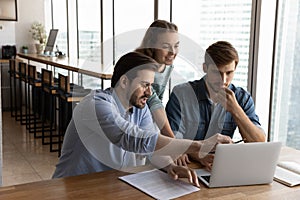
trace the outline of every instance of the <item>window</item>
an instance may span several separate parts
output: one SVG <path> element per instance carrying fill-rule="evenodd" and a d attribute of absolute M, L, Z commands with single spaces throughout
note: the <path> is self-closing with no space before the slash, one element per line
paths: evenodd
<path fill-rule="evenodd" d="M 154 18 L 154 0 L 127 0 L 102 1 L 92 0 L 79 0 L 75 1 L 69 0 L 51 0 L 53 5 L 53 28 L 59 28 L 59 33 L 57 43 L 61 51 L 68 53 L 68 57 L 81 58 L 88 58 L 102 63 L 104 68 L 111 66 L 118 57 L 126 52 L 131 50 L 138 46 L 146 29 Z M 171 20 L 178 25 L 182 41 L 179 55 L 175 62 L 175 68 L 172 79 L 172 86 L 178 83 L 199 78 L 203 75 L 202 69 L 203 57 L 203 53 L 208 45 L 218 40 L 226 40 L 230 42 L 238 49 L 240 60 L 235 76 L 234 83 L 247 89 L 251 17 L 252 0 L 235 0 L 231 1 L 217 0 L 189 0 L 189 4 L 182 0 L 162 1 L 158 1 L 159 8 L 158 17 L 161 19 Z M 128 39 L 128 35 L 132 36 Z M 101 43 L 103 46 L 101 50 Z"/>
<path fill-rule="evenodd" d="M 64 0 L 52 0 L 53 10 L 53 21 L 52 28 L 58 29 L 58 34 L 56 40 L 56 44 L 59 49 L 59 50 L 68 55 L 68 41 L 67 22 L 67 8 L 66 1 Z M 56 47 L 55 46 L 54 51 L 56 51 Z"/>
<path fill-rule="evenodd" d="M 197 46 L 195 53 L 195 48 L 181 47 L 182 57 L 192 63 L 194 67 L 187 67 L 191 64 L 184 64 L 181 58 L 175 61 L 175 71 L 178 71 L 182 75 L 182 79 L 177 78 L 179 81 L 173 81 L 173 84 L 190 79 L 199 79 L 203 74 L 202 70 L 203 54 L 209 45 L 219 40 L 225 40 L 231 43 L 238 51 L 240 59 L 234 78 L 233 83 L 247 90 L 248 72 L 249 49 L 250 41 L 251 19 L 252 0 L 235 0 L 231 1 L 217 0 L 189 0 L 189 5 L 185 1 L 177 0 L 173 0 L 173 6 L 172 10 L 173 22 L 178 25 L 181 34 L 188 38 L 188 45 L 193 46 Z M 188 55 L 194 55 L 193 58 L 188 58 Z M 181 46 L 184 44 L 182 41 Z"/>
<path fill-rule="evenodd" d="M 204 51 L 208 45 L 219 40 L 226 40 L 232 43 L 238 49 L 240 60 L 233 83 L 247 89 L 250 41 L 252 0 L 235 0 L 231 1 L 217 0 L 189 0 L 189 4 L 181 0 L 158 0 L 158 18 L 161 19 L 171 20 L 178 25 L 181 41 L 179 54 L 176 59 L 174 64 L 175 68 L 172 74 L 171 88 L 176 84 L 192 80 L 201 78 L 204 74 L 202 70 L 203 57 Z M 112 67 L 116 60 L 126 52 L 134 49 L 139 45 L 146 30 L 154 18 L 154 5 L 155 1 L 151 0 L 112 0 L 114 1 L 106 0 L 101 1 L 93 0 L 79 0 L 75 1 L 69 0 L 63 1 L 53 0 L 53 15 L 62 16 L 68 10 L 68 16 L 67 20 L 63 19 L 54 18 L 54 28 L 62 29 L 68 27 L 68 39 L 69 57 L 87 58 L 96 62 L 101 62 L 102 71 L 108 71 L 112 72 Z M 60 49 L 67 43 L 62 43 Z M 61 41 L 67 41 L 65 38 Z M 164 100 L 169 99 L 166 96 Z M 168 95 L 168 91 L 164 94 Z"/>
<path fill-rule="evenodd" d="M 128 1 L 120 0 L 114 0 L 115 4 L 114 3 L 114 8 L 115 16 L 114 14 L 115 36 L 115 59 L 119 58 L 119 57 L 125 53 L 135 49 L 139 46 L 141 42 L 145 32 L 149 25 L 153 22 L 154 16 L 154 7 L 153 0 L 142 0 L 144 1 L 136 0 L 126 0 Z"/>
<path fill-rule="evenodd" d="M 78 0 L 78 26 L 79 58 L 89 59 L 90 61 L 101 62 L 101 45 L 100 47 L 101 42 L 100 31 L 101 31 L 100 24 L 101 26 L 100 19 L 101 21 L 100 14 L 100 0 Z"/>
<path fill-rule="evenodd" d="M 300 6 L 300 0 L 292 0 L 288 1 L 280 0 L 278 2 L 277 25 L 277 33 L 275 43 L 275 57 L 273 63 L 273 81 L 271 109 L 270 132 L 270 140 L 280 141 L 285 145 L 299 149 L 300 149 L 300 127 L 299 123 L 300 119 L 300 106 L 299 102 L 300 94 L 300 81 L 299 77 L 300 73 L 300 58 L 299 54 L 300 48 L 300 14 L 299 10 Z"/>

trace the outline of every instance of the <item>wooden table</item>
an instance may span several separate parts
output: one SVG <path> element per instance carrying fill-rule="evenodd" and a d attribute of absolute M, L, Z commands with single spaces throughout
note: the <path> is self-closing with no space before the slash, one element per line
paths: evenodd
<path fill-rule="evenodd" d="M 8 186 L 0 188 L 0 200 L 37 199 L 114 199 L 151 199 L 151 197 L 138 190 L 124 182 L 118 179 L 118 177 L 128 174 L 128 173 L 112 170 L 93 174 L 43 181 L 31 183 L 12 186 Z M 179 199 L 218 199 L 222 200 L 243 199 L 263 199 L 267 200 L 282 199 L 299 199 L 300 195 L 300 186 L 290 188 L 274 181 L 273 183 L 268 185 L 260 185 L 248 186 L 232 187 L 209 189 L 202 185 L 200 191 L 180 197 Z M 289 148 L 283 148 L 281 155 L 280 160 L 293 160 L 299 162 L 300 152 Z"/>

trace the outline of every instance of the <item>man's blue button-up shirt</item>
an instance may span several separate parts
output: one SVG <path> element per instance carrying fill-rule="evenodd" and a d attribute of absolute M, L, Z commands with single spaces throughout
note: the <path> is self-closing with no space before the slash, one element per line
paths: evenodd
<path fill-rule="evenodd" d="M 205 77 L 202 79 L 181 84 L 174 87 L 166 107 L 166 111 L 170 125 L 177 138 L 183 138 L 201 140 L 205 138 L 211 119 L 212 102 L 209 98 L 205 83 Z M 255 112 L 255 108 L 253 100 L 250 94 L 242 88 L 236 87 L 230 83 L 229 87 L 235 94 L 238 103 L 252 122 L 256 125 L 260 126 L 259 118 Z M 225 112 L 224 119 L 220 120 L 218 124 L 222 134 L 232 137 L 237 126 L 230 112 Z"/>

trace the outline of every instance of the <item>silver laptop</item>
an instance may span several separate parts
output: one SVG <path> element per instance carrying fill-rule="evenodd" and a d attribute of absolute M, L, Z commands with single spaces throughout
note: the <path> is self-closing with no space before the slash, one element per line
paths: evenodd
<path fill-rule="evenodd" d="M 217 144 L 211 173 L 203 169 L 196 170 L 198 176 L 201 181 L 209 187 L 216 187 L 239 186 L 246 185 L 263 184 L 267 184 L 272 182 L 281 148 L 281 142 L 258 142 L 254 143 L 226 144 Z"/>

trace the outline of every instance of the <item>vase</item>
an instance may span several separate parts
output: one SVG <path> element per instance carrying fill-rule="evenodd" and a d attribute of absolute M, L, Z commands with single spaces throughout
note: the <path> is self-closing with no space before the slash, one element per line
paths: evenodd
<path fill-rule="evenodd" d="M 37 54 L 43 54 L 44 49 L 44 45 L 42 44 L 35 44 Z"/>

